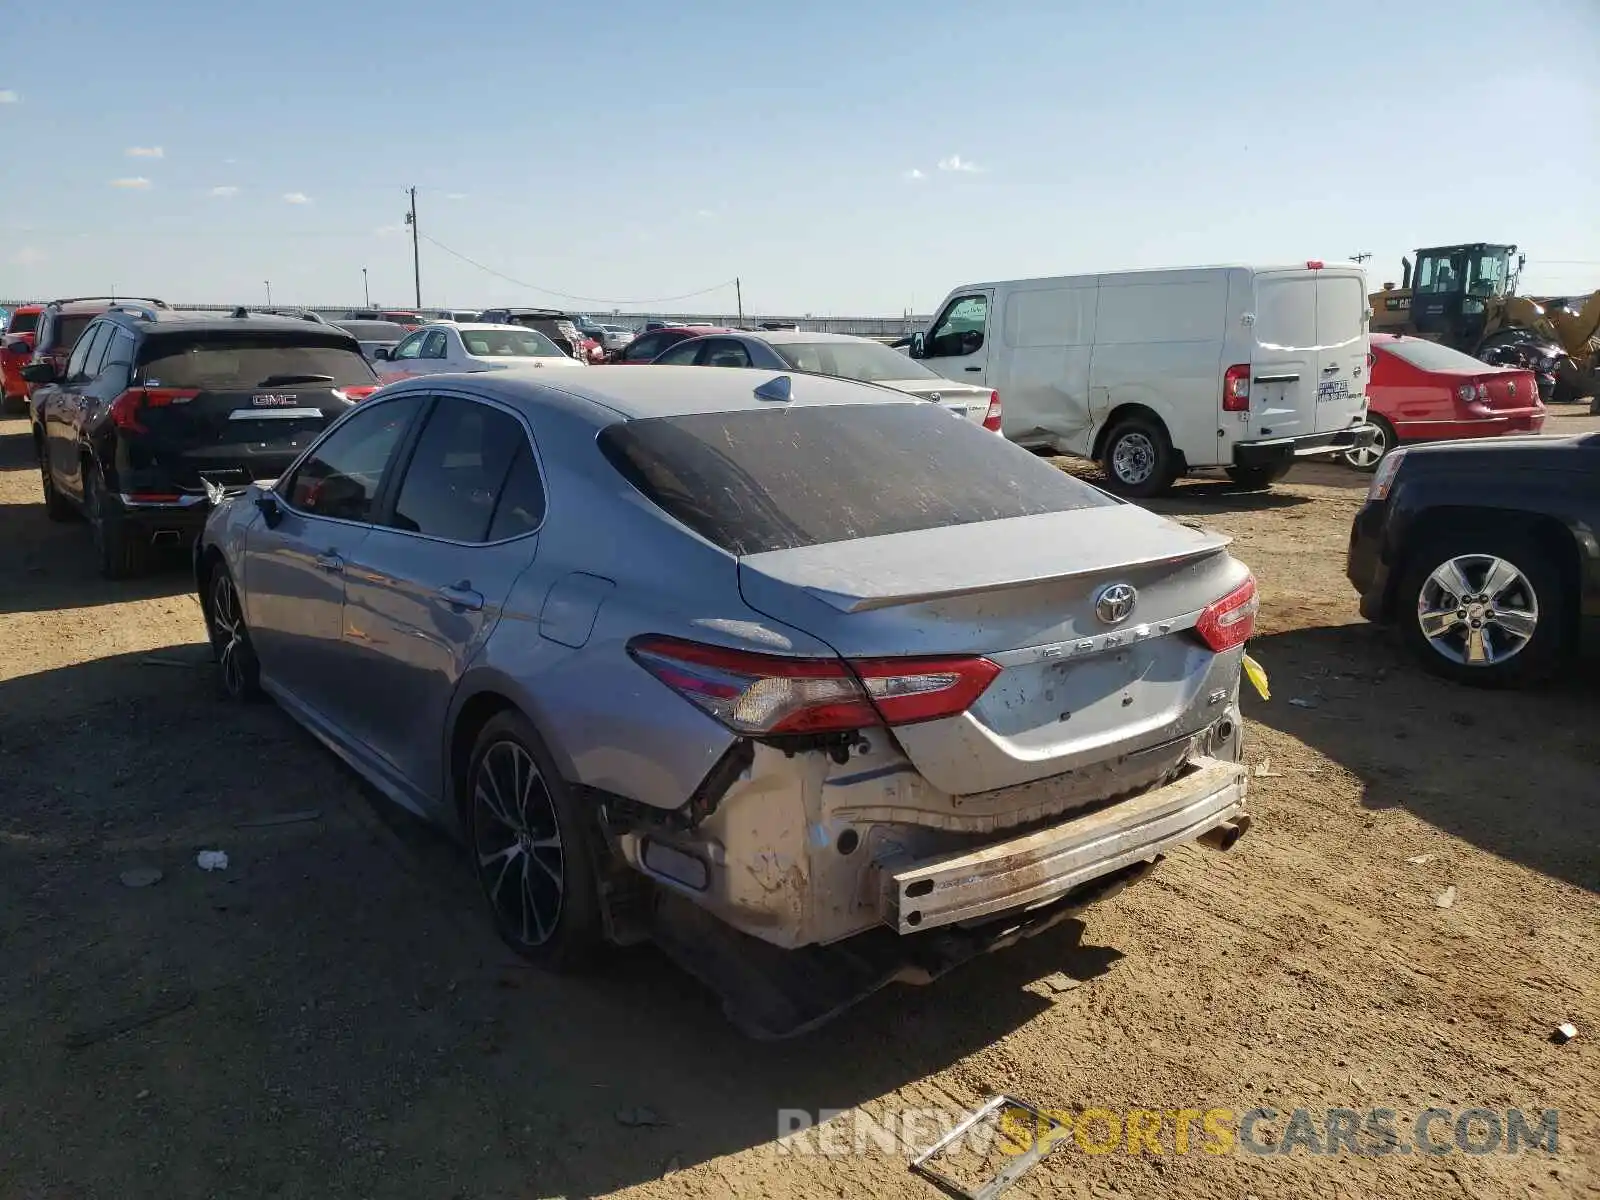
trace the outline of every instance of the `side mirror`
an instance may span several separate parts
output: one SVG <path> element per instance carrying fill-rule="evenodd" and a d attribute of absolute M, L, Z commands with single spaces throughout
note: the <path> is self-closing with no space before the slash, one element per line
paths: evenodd
<path fill-rule="evenodd" d="M 926 357 L 926 341 L 924 332 L 919 331 L 913 334 L 908 349 L 909 356 L 914 359 L 921 359 Z"/>
<path fill-rule="evenodd" d="M 391 352 L 389 348 L 383 347 L 378 347 L 374 349 L 374 358 L 377 360 L 389 360 L 391 356 Z"/>
<path fill-rule="evenodd" d="M 59 376 L 54 364 L 48 361 L 28 363 L 21 369 L 20 373 L 23 379 L 32 384 L 44 385 L 58 382 Z"/>
<path fill-rule="evenodd" d="M 276 493 L 270 490 L 265 490 L 258 495 L 255 502 L 258 509 L 261 513 L 265 522 L 269 528 L 276 528 L 282 520 L 283 514 Z"/>

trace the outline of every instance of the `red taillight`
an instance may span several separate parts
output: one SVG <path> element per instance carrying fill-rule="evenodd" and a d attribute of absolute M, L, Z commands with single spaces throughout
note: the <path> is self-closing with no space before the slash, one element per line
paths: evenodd
<path fill-rule="evenodd" d="M 1255 579 L 1251 576 L 1234 590 L 1205 608 L 1195 626 L 1196 632 L 1213 651 L 1219 653 L 1244 644 L 1253 634 L 1259 603 Z"/>
<path fill-rule="evenodd" d="M 336 398 L 354 403 L 361 401 L 369 397 L 378 390 L 382 385 L 368 385 L 352 386 L 332 389 L 332 393 Z"/>
<path fill-rule="evenodd" d="M 1250 364 L 1237 364 L 1227 368 L 1224 378 L 1222 409 L 1228 412 L 1249 412 Z"/>
<path fill-rule="evenodd" d="M 1000 432 L 1002 425 L 1002 404 L 997 391 L 992 390 L 987 411 L 982 423 L 984 429 L 995 432 Z"/>
<path fill-rule="evenodd" d="M 634 639 L 627 649 L 636 662 L 680 695 L 735 732 L 759 736 L 840 732 L 876 725 L 903 725 L 956 715 L 972 705 L 1002 668 L 980 657 L 928 658 L 896 658 L 857 660 L 793 658 L 727 649 L 668 637 L 647 636 Z"/>
<path fill-rule="evenodd" d="M 1323 260 L 1306 260 L 1306 269 L 1318 270 L 1323 269 L 1325 265 Z"/>
<path fill-rule="evenodd" d="M 1456 398 L 1462 403 L 1487 402 L 1488 398 L 1488 389 L 1485 383 L 1475 381 L 1458 385 L 1455 391 Z"/>
<path fill-rule="evenodd" d="M 200 394 L 197 389 L 156 388 L 136 388 L 127 389 L 113 401 L 109 410 L 112 421 L 119 428 L 128 432 L 143 433 L 148 431 L 139 419 L 140 411 L 149 408 L 164 407 L 188 402 Z"/>

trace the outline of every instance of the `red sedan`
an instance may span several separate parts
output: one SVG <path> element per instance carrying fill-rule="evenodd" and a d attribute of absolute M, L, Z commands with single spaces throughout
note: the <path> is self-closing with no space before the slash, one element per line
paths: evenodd
<path fill-rule="evenodd" d="M 34 346 L 34 337 L 42 307 L 36 304 L 20 305 L 13 310 L 0 342 L 0 411 L 7 411 L 24 403 L 30 393 L 31 387 L 20 375 L 21 368 L 31 362 Z"/>
<path fill-rule="evenodd" d="M 1345 452 L 1346 461 L 1361 470 L 1373 470 L 1386 452 L 1401 443 L 1489 437 L 1541 432 L 1547 412 L 1538 395 L 1537 379 L 1532 371 L 1491 365 L 1432 341 L 1403 335 L 1375 334 L 1370 336 L 1371 370 L 1368 386 L 1369 420 L 1379 435 L 1370 446 Z"/>

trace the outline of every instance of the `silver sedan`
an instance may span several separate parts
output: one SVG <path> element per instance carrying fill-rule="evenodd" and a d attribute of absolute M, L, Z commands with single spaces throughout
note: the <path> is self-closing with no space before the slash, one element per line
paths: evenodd
<path fill-rule="evenodd" d="M 820 376 L 642 367 L 636 370 L 442 375 L 395 384 L 345 414 L 277 481 L 220 500 L 196 548 L 196 579 L 226 694 L 242 699 L 265 692 L 392 800 L 460 831 L 501 935 L 522 954 L 556 965 L 580 962 L 605 944 L 652 938 L 715 988 L 752 1033 L 794 1033 L 891 978 L 923 978 L 1056 920 L 1147 870 L 1170 846 L 1196 840 L 1226 848 L 1246 827 L 1238 697 L 1241 658 L 1256 612 L 1255 582 L 1217 535 L 1187 528 L 1105 495 L 988 432 L 886 389 Z"/>

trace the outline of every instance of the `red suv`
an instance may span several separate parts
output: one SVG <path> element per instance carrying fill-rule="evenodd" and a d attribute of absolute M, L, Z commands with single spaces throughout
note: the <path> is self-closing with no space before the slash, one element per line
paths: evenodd
<path fill-rule="evenodd" d="M 20 374 L 22 367 L 32 360 L 36 329 L 44 306 L 36 304 L 19 305 L 12 311 L 0 342 L 0 413 L 11 411 L 14 407 L 24 406 L 32 387 Z"/>
<path fill-rule="evenodd" d="M 164 301 L 145 297 L 77 297 L 51 301 L 45 305 L 38 319 L 32 362 L 52 364 L 57 374 L 64 374 L 67 363 L 79 337 L 92 321 L 116 307 L 170 309 Z"/>

